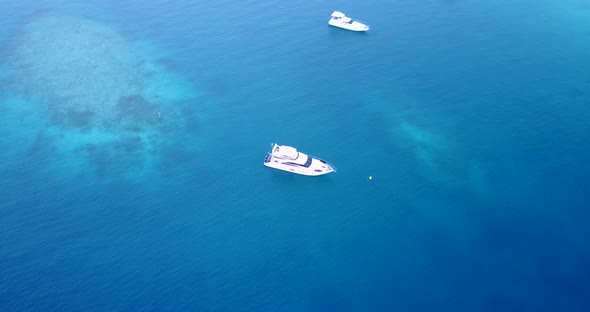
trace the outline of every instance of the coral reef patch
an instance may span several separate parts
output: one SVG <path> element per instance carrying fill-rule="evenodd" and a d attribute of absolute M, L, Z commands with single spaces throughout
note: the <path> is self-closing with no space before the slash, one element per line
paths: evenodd
<path fill-rule="evenodd" d="M 8 58 L 9 76 L 3 77 L 4 83 L 20 100 L 17 105 L 10 105 L 14 100 L 0 97 L 0 108 L 15 116 L 24 115 L 24 111 L 36 111 L 36 121 L 9 125 L 31 128 L 29 132 L 39 133 L 37 140 L 23 139 L 34 149 L 46 132 L 51 134 L 54 153 L 52 162 L 58 170 L 63 170 L 63 164 L 68 164 L 67 171 L 76 172 L 87 170 L 87 165 L 92 165 L 98 171 L 112 170 L 112 167 L 124 168 L 122 174 L 136 175 L 138 171 L 158 168 L 157 164 L 166 153 L 162 153 L 163 143 L 177 136 L 183 137 L 184 126 L 188 125 L 193 132 L 199 116 L 193 115 L 194 107 L 199 101 L 200 92 L 188 81 L 173 71 L 173 67 L 156 54 L 152 44 L 148 55 L 136 47 L 141 45 L 126 38 L 109 25 L 100 23 L 77 16 L 71 16 L 52 11 L 44 11 L 31 17 L 25 24 Z"/>

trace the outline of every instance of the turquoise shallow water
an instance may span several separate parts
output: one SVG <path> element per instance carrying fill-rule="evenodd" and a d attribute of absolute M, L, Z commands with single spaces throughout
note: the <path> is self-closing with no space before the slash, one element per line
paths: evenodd
<path fill-rule="evenodd" d="M 366 311 L 499 310 L 588 311 L 590 292 L 588 209 L 590 165 L 590 63 L 589 4 L 582 0 L 500 1 L 484 4 L 469 0 L 336 2 L 304 1 L 218 1 L 212 4 L 181 1 L 79 2 L 66 0 L 1 3 L 0 36 L 0 185 L 0 311 L 160 310 L 188 311 Z M 318 178 L 289 175 L 261 165 L 272 142 L 292 145 L 334 163 L 339 172 Z M 326 25 L 330 13 L 337 8 L 372 25 L 367 34 L 345 32 Z"/>

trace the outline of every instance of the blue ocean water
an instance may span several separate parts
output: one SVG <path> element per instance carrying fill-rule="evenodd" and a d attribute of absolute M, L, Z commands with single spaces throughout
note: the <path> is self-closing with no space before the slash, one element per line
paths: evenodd
<path fill-rule="evenodd" d="M 590 307 L 590 107 L 590 2 L 585 0 L 501 1 L 446 0 L 288 1 L 116 1 L 26 0 L 0 3 L 0 218 L 0 311 L 588 311 Z M 339 172 L 311 179 L 265 168 L 261 163 L 272 142 L 296 146 L 302 151 L 329 160 Z M 334 9 L 371 24 L 371 31 L 362 35 L 328 27 L 327 20 Z"/>

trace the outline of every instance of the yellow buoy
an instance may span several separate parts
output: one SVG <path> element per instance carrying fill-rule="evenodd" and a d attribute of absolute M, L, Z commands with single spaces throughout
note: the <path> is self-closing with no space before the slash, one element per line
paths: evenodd
<path fill-rule="evenodd" d="M 371 180 L 372 180 L 372 176 L 369 176 L 368 179 Z"/>

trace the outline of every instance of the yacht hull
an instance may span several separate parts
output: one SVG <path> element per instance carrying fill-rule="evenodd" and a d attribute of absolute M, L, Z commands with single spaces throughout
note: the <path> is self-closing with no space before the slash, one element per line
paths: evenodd
<path fill-rule="evenodd" d="M 328 24 L 332 26 L 352 31 L 361 32 L 367 32 L 370 28 L 369 26 L 361 22 L 348 17 L 343 13 L 339 11 L 334 11 L 332 14 Z"/>
<path fill-rule="evenodd" d="M 358 22 L 354 22 L 351 24 L 330 20 L 329 25 L 339 28 L 357 32 L 365 32 L 369 30 L 369 26 L 366 25 Z"/>
<path fill-rule="evenodd" d="M 328 174 L 336 171 L 334 167 L 325 161 L 305 154 L 298 151 L 291 147 L 274 144 L 273 148 L 273 152 L 267 154 L 264 161 L 264 165 L 267 167 L 292 173 L 307 176 L 318 176 Z M 286 155 L 281 153 L 281 149 L 290 149 L 289 151 L 293 153 L 292 155 Z"/>

